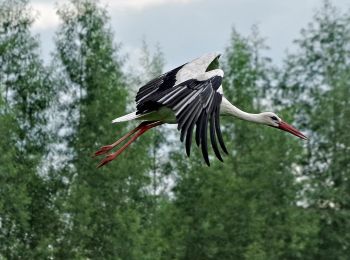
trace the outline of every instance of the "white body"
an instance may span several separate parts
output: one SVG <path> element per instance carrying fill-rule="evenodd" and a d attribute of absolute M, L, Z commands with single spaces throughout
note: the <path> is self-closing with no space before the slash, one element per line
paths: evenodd
<path fill-rule="evenodd" d="M 170 109 L 162 106 L 159 110 L 152 112 L 144 114 L 138 115 L 134 112 L 115 119 L 111 122 L 113 123 L 126 122 L 124 121 L 136 120 L 145 121 L 143 120 L 152 121 L 161 121 L 165 123 L 173 124 L 177 123 L 176 118 L 174 112 Z M 238 118 L 257 123 L 265 123 L 264 117 L 258 116 L 261 114 L 253 114 L 245 112 L 241 110 L 233 105 L 223 96 L 222 102 L 220 106 L 220 115 L 229 115 L 234 116 Z"/>
<path fill-rule="evenodd" d="M 165 107 L 161 107 L 159 110 L 155 111 L 149 113 L 136 115 L 136 111 L 131 113 L 115 119 L 111 123 L 116 123 L 130 121 L 130 120 L 151 121 L 161 121 L 165 123 L 175 124 L 176 122 L 176 118 L 174 112 L 170 109 Z"/>

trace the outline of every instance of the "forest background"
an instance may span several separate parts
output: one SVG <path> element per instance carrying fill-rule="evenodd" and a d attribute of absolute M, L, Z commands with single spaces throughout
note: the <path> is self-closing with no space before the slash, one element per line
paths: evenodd
<path fill-rule="evenodd" d="M 93 0 L 73 0 L 56 8 L 61 21 L 54 38 L 55 47 L 48 62 L 44 62 L 40 49 L 40 38 L 30 30 L 36 17 L 28 0 L 0 1 L 0 7 L 0 259 L 267 259 L 349 259 L 350 245 L 350 12 L 341 10 L 328 1 L 321 2 L 310 23 L 306 24 L 295 41 L 293 51 L 285 54 L 282 64 L 276 64 L 266 53 L 266 43 L 257 26 L 252 26 L 251 35 L 243 35 L 233 28 L 220 62 L 226 76 L 223 83 L 225 96 L 239 107 L 250 112 L 273 111 L 305 132 L 309 139 L 305 142 L 273 129 L 231 119 L 222 121 L 224 136 L 229 152 L 222 163 L 213 159 L 211 168 L 205 165 L 197 149 L 187 158 L 175 127 L 162 127 L 147 133 L 114 162 L 101 169 L 95 169 L 98 161 L 90 156 L 100 146 L 113 142 L 118 136 L 132 128 L 135 124 L 110 125 L 112 119 L 134 109 L 133 100 L 138 88 L 154 77 L 164 72 L 165 60 L 161 45 L 151 49 L 145 40 L 136 70 L 127 70 L 125 63 L 128 58 L 120 54 L 122 40 L 112 31 L 107 8 Z"/>

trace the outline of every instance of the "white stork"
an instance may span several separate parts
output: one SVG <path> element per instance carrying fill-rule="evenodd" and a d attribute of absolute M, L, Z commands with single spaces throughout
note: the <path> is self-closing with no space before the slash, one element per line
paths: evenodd
<path fill-rule="evenodd" d="M 138 120 L 142 121 L 140 125 L 112 144 L 100 148 L 95 154 L 95 156 L 106 154 L 112 149 L 117 146 L 130 137 L 130 139 L 119 149 L 115 152 L 107 155 L 100 163 L 98 167 L 103 166 L 113 160 L 141 135 L 150 129 L 165 123 L 172 124 L 178 124 L 177 129 L 181 131 L 180 140 L 185 142 L 186 152 L 189 157 L 194 127 L 196 126 L 195 138 L 197 145 L 201 147 L 202 152 L 204 159 L 208 166 L 210 165 L 208 156 L 207 141 L 208 124 L 209 125 L 210 139 L 213 150 L 217 158 L 221 161 L 223 161 L 217 142 L 218 139 L 222 151 L 228 154 L 227 150 L 224 144 L 220 128 L 219 116 L 223 115 L 232 116 L 244 120 L 277 128 L 288 132 L 302 139 L 307 139 L 307 137 L 290 125 L 281 120 L 275 113 L 269 112 L 265 112 L 257 114 L 248 113 L 241 110 L 233 105 L 224 97 L 221 83 L 223 78 L 224 73 L 219 67 L 219 61 L 220 54 L 214 53 L 209 53 L 159 76 L 140 88 L 136 96 L 136 111 L 113 120 L 112 123 L 116 123 L 133 120 Z"/>

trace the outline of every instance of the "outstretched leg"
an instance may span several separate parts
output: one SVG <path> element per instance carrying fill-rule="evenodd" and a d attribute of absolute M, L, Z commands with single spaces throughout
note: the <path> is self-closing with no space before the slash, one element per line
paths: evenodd
<path fill-rule="evenodd" d="M 143 122 L 138 126 L 136 128 L 129 132 L 121 138 L 112 144 L 104 146 L 102 146 L 99 150 L 95 152 L 94 156 L 97 156 L 102 155 L 108 152 L 118 145 L 124 141 L 129 137 L 135 133 L 139 130 L 144 126 L 148 124 L 150 124 L 150 122 L 146 121 L 144 122 Z"/>
<path fill-rule="evenodd" d="M 98 168 L 103 166 L 113 160 L 119 155 L 133 142 L 140 136 L 150 129 L 159 125 L 163 124 L 163 122 L 157 121 L 155 122 L 145 122 L 148 124 L 142 124 L 123 137 L 113 144 L 111 145 L 113 145 L 118 142 L 118 144 L 137 131 L 138 131 L 132 138 L 119 149 L 115 152 L 106 156 L 100 163 L 97 167 Z"/>

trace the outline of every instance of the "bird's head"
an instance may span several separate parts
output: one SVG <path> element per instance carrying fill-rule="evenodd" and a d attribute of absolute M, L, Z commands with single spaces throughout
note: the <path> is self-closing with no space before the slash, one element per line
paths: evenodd
<path fill-rule="evenodd" d="M 282 120 L 281 118 L 274 113 L 272 112 L 264 112 L 259 115 L 261 115 L 262 123 L 269 126 L 280 129 L 284 131 L 288 132 L 302 139 L 306 140 L 307 138 L 305 135 L 295 128 Z"/>

